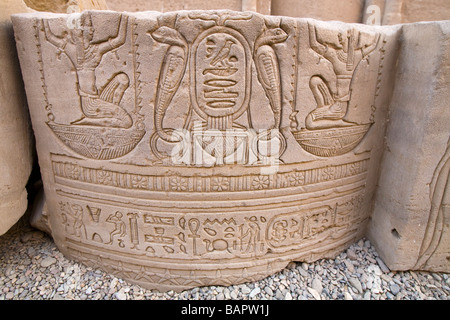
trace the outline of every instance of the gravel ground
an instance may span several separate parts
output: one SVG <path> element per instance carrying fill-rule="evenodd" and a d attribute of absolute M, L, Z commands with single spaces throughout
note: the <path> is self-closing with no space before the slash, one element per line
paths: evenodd
<path fill-rule="evenodd" d="M 65 258 L 49 236 L 31 227 L 22 219 L 7 233 L 0 237 L 0 300 L 162 300 L 174 299 L 179 300 L 244 300 L 248 299 L 265 300 L 404 300 L 450 300 L 450 274 L 423 272 L 391 272 L 379 257 L 375 249 L 368 240 L 362 239 L 333 259 L 322 259 L 312 263 L 291 263 L 282 271 L 257 282 L 230 286 L 215 286 L 196 288 L 178 293 L 171 291 L 164 293 L 153 290 L 147 290 L 99 270 L 88 267 Z"/>

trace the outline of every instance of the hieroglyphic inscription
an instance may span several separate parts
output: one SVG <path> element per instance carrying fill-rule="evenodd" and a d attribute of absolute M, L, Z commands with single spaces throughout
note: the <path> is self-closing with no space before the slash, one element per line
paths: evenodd
<path fill-rule="evenodd" d="M 175 242 L 175 238 L 172 236 L 166 236 L 166 228 L 169 226 L 174 226 L 174 218 L 172 217 L 159 216 L 150 214 L 144 214 L 143 219 L 144 223 L 152 226 L 152 231 L 144 235 L 145 242 L 152 244 L 161 244 L 165 251 L 173 254 L 174 250 L 172 246 Z M 148 246 L 146 250 L 154 251 L 154 248 L 152 246 Z"/>
<path fill-rule="evenodd" d="M 129 204 L 120 205 L 120 201 L 115 203 L 87 202 L 73 194 L 61 191 L 60 214 L 67 236 L 74 241 L 102 245 L 101 249 L 113 250 L 132 249 L 150 256 L 165 256 L 174 254 L 185 259 L 191 256 L 217 258 L 225 256 L 242 257 L 249 255 L 264 255 L 270 247 L 275 251 L 284 251 L 306 243 L 319 241 L 328 237 L 336 230 L 345 229 L 360 221 L 361 217 L 355 214 L 360 207 L 364 192 L 364 184 L 359 181 L 347 190 L 333 191 L 319 203 L 307 202 L 299 206 L 303 202 L 296 202 L 287 207 L 288 213 L 277 215 L 272 213 L 263 206 L 258 206 L 237 216 L 227 210 L 219 218 L 207 213 L 207 209 L 195 216 L 183 212 L 187 209 L 169 209 L 166 214 L 151 212 L 157 208 L 151 209 L 139 208 L 129 209 Z M 96 218 L 92 220 L 92 212 L 96 212 Z"/>
<path fill-rule="evenodd" d="M 294 246 L 298 244 L 295 240 L 305 239 L 321 232 L 336 225 L 335 224 L 335 220 L 337 207 L 337 203 L 335 209 L 328 206 L 315 209 L 310 212 L 300 212 L 278 216 L 272 221 L 268 222 L 270 226 L 267 230 L 269 242 L 273 247 Z"/>

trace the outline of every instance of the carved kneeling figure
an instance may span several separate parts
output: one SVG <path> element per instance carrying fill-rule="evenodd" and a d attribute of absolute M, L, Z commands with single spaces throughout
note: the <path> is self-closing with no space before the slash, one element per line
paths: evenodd
<path fill-rule="evenodd" d="M 343 120 L 343 118 L 347 111 L 347 107 L 349 99 L 349 94 L 339 98 L 333 98 L 328 87 L 323 79 L 318 76 L 313 76 L 310 80 L 309 84 L 317 104 L 317 108 L 310 112 L 306 118 L 305 124 L 307 129 L 322 129 L 334 127 L 352 126 L 354 123 Z"/>
<path fill-rule="evenodd" d="M 71 123 L 71 124 L 86 125 L 109 126 L 113 127 L 130 128 L 132 125 L 132 120 L 130 116 L 119 104 L 125 91 L 129 85 L 129 77 L 124 73 L 118 73 L 108 83 L 99 95 L 95 95 L 87 94 L 80 90 L 81 106 L 83 114 L 82 118 Z"/>

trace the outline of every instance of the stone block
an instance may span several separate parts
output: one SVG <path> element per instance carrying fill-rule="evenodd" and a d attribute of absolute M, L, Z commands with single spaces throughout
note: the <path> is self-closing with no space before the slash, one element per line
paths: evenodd
<path fill-rule="evenodd" d="M 399 27 L 378 27 L 260 15 L 255 12 L 201 11 L 119 13 L 111 11 L 91 11 L 70 15 L 42 13 L 13 15 L 17 47 L 25 82 L 45 192 L 48 223 L 55 242 L 62 252 L 73 259 L 105 270 L 144 287 L 178 291 L 194 286 L 235 284 L 260 279 L 282 269 L 291 261 L 313 261 L 319 258 L 333 257 L 364 235 L 371 210 L 381 157 L 389 102 L 392 93 Z"/>
<path fill-rule="evenodd" d="M 424 23 L 410 25 L 374 26 L 223 10 L 201 11 L 194 10 L 173 12 L 138 12 L 90 11 L 74 14 L 33 13 L 13 16 L 17 48 L 24 78 L 45 192 L 47 227 L 63 254 L 91 266 L 98 267 L 144 287 L 178 291 L 197 286 L 234 284 L 261 279 L 283 268 L 291 261 L 311 261 L 334 257 L 364 235 L 370 237 L 391 269 L 401 268 L 406 253 L 410 269 L 433 251 L 425 267 L 449 270 L 446 223 L 448 160 L 448 108 L 443 107 L 448 99 L 448 22 Z"/>
<path fill-rule="evenodd" d="M 10 19 L 10 14 L 30 11 L 21 1 L 7 1 L 0 2 L 0 66 L 1 70 L 0 77 L 0 110 L 1 114 L 0 121 L 0 236 L 7 231 L 22 217 L 28 206 L 26 185 L 33 166 L 33 139 L 27 106 L 25 93 L 21 76 L 19 63 L 15 46 L 13 28 Z"/>
<path fill-rule="evenodd" d="M 374 205 L 374 209 L 368 231 L 368 236 L 391 270 L 409 270 L 414 269 L 449 272 L 450 268 L 449 213 L 449 165 L 450 111 L 448 103 L 450 99 L 450 36 L 450 22 L 446 21 L 402 25 L 401 41 L 394 93 L 390 106 L 388 130 L 386 136 L 386 147 Z"/>
<path fill-rule="evenodd" d="M 424 0 L 420 1 L 412 0 L 384 0 L 385 4 L 384 5 L 383 24 L 387 25 L 387 24 L 410 23 L 422 21 L 431 21 L 446 20 L 450 19 L 450 2 L 446 0 Z"/>

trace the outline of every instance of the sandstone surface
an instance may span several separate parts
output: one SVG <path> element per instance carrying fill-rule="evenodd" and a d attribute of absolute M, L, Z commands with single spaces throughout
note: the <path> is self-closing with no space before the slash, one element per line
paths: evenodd
<path fill-rule="evenodd" d="M 33 164 L 33 138 L 26 101 L 26 97 L 23 85 L 14 39 L 13 28 L 10 19 L 10 14 L 30 11 L 21 1 L 13 1 L 9 0 L 0 2 L 0 66 L 1 70 L 0 77 L 0 110 L 1 114 L 0 123 L 0 236 L 10 229 L 24 213 L 28 204 L 26 186 Z"/>
<path fill-rule="evenodd" d="M 319 258 L 335 256 L 364 235 L 371 210 L 384 146 L 382 142 L 386 129 L 401 26 L 380 27 L 260 15 L 254 12 L 218 11 L 198 11 L 121 13 L 110 11 L 91 11 L 74 14 L 33 13 L 13 16 L 17 47 L 24 76 L 46 198 L 49 226 L 56 244 L 68 256 L 149 288 L 182 290 L 190 287 L 217 284 L 225 285 L 260 279 L 282 269 L 291 261 L 313 261 Z"/>
<path fill-rule="evenodd" d="M 449 218 L 450 114 L 450 90 L 449 86 L 450 76 L 450 23 L 446 21 L 403 25 L 402 30 L 402 42 L 400 46 L 398 70 L 396 76 L 394 93 L 391 103 L 389 121 L 386 137 L 386 144 L 376 196 L 374 209 L 368 231 L 369 237 L 389 267 L 394 270 L 409 270 L 413 269 L 449 272 L 450 246 Z"/>
<path fill-rule="evenodd" d="M 2 235 L 22 217 L 28 207 L 28 203 L 26 186 L 33 168 L 36 163 L 34 142 L 23 83 L 19 65 L 10 15 L 16 13 L 40 11 L 65 12 L 77 12 L 89 9 L 106 9 L 106 2 L 102 0 L 74 0 L 70 1 L 64 0 L 55 1 L 29 0 L 3 0 L 0 5 L 0 43 L 2 47 L 0 55 L 0 66 L 2 71 L 0 75 L 0 103 L 2 115 L 0 122 L 0 211 L 0 235 Z M 41 210 L 34 213 L 36 220 L 41 214 Z"/>

